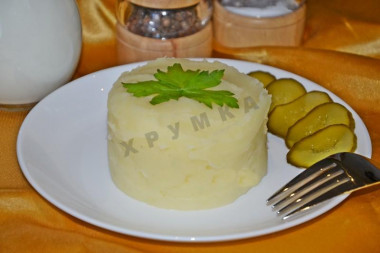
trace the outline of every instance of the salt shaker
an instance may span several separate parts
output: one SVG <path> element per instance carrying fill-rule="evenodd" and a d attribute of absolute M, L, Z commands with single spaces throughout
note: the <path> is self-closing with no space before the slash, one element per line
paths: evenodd
<path fill-rule="evenodd" d="M 210 21 L 212 13 L 212 0 L 163 0 L 159 1 L 153 0 L 118 0 L 117 7 L 117 22 L 116 27 L 118 60 L 119 64 L 153 59 L 161 57 L 207 57 L 211 56 L 212 48 L 212 24 Z"/>
<path fill-rule="evenodd" d="M 214 38 L 216 42 L 223 46 L 234 48 L 268 45 L 273 46 L 298 46 L 301 42 L 304 29 L 306 10 L 305 0 L 216 0 L 214 7 L 214 15 L 213 19 L 214 31 Z"/>

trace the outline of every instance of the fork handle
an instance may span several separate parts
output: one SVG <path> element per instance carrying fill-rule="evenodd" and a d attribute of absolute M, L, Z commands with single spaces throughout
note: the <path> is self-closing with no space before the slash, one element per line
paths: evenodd
<path fill-rule="evenodd" d="M 339 157 L 335 157 L 342 163 L 344 169 L 346 170 L 348 175 L 352 174 L 352 179 L 357 177 L 361 179 L 353 182 L 359 186 L 362 186 L 380 181 L 380 167 L 376 167 L 374 161 L 370 159 L 360 155 L 358 160 L 358 155 L 353 153 L 341 153 L 336 155 Z"/>

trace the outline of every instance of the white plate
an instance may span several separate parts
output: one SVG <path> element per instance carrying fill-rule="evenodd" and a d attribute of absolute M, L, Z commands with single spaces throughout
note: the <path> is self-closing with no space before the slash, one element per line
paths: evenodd
<path fill-rule="evenodd" d="M 177 211 L 156 208 L 130 198 L 119 190 L 111 180 L 107 163 L 107 152 L 106 105 L 108 92 L 112 85 L 122 72 L 132 69 L 143 63 L 137 63 L 104 70 L 79 78 L 55 91 L 36 105 L 26 118 L 20 130 L 17 143 L 17 152 L 20 165 L 25 176 L 32 185 L 43 197 L 62 210 L 84 221 L 109 230 L 138 237 L 170 241 L 195 242 L 233 240 L 268 234 L 288 228 L 307 221 L 324 213 L 343 201 L 348 195 L 337 197 L 316 208 L 305 216 L 286 222 L 277 217 L 265 203 L 266 198 L 301 171 L 286 162 L 287 149 L 282 139 L 269 134 L 269 164 L 268 173 L 259 185 L 230 205 L 215 209 L 199 211 Z M 358 138 L 357 152 L 366 156 L 371 157 L 371 142 L 367 129 L 357 114 L 344 102 L 332 93 L 312 82 L 289 72 L 263 65 L 242 61 L 219 59 L 221 61 L 236 67 L 242 72 L 257 70 L 269 71 L 278 78 L 287 77 L 296 79 L 303 83 L 307 90 L 320 90 L 328 92 L 333 100 L 344 105 L 351 110 L 356 123 L 356 134 Z"/>

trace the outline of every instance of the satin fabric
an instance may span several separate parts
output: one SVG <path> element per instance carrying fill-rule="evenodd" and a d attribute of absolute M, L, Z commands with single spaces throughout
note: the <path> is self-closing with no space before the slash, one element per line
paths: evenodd
<path fill-rule="evenodd" d="M 45 200 L 31 187 L 22 174 L 17 161 L 16 150 L 16 140 L 20 125 L 26 116 L 27 112 L 0 111 L 0 252 L 293 252 L 380 252 L 378 240 L 380 233 L 380 187 L 375 187 L 351 194 L 343 203 L 325 214 L 311 221 L 287 230 L 268 235 L 237 241 L 213 243 L 178 243 L 154 241 L 114 233 L 85 223 L 63 212 Z M 241 59 L 270 65 L 290 71 L 312 80 L 329 89 L 348 103 L 357 111 L 364 121 L 371 135 L 374 161 L 380 162 L 380 110 L 378 106 L 380 99 L 380 0 L 364 0 L 359 2 L 354 0 L 308 0 L 307 5 L 307 21 L 302 45 L 298 47 L 262 47 L 238 49 L 223 48 L 215 42 L 214 47 L 214 56 Z M 116 20 L 115 14 L 116 0 L 77 0 L 83 27 L 83 48 L 81 58 L 73 79 L 98 70 L 117 65 L 115 46 L 116 42 L 114 29 Z"/>

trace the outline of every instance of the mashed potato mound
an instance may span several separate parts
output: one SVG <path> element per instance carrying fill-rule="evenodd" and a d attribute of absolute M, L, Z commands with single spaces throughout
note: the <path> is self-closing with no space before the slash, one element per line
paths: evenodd
<path fill-rule="evenodd" d="M 193 210 L 213 208 L 229 204 L 245 193 L 260 181 L 267 171 L 267 115 L 271 100 L 267 92 L 258 81 L 220 62 L 194 61 L 184 59 L 162 58 L 128 72 L 123 73 L 113 86 L 108 98 L 108 148 L 109 166 L 112 178 L 117 187 L 131 197 L 155 206 L 168 209 Z M 225 70 L 222 83 L 211 89 L 220 90 L 228 90 L 234 93 L 239 102 L 239 110 L 213 104 L 213 110 L 194 100 L 182 97 L 177 101 L 173 100 L 155 105 L 148 103 L 153 96 L 143 97 L 135 97 L 122 86 L 122 82 L 134 83 L 139 81 L 154 80 L 153 74 L 159 69 L 166 72 L 167 67 L 179 62 L 185 70 Z"/>

